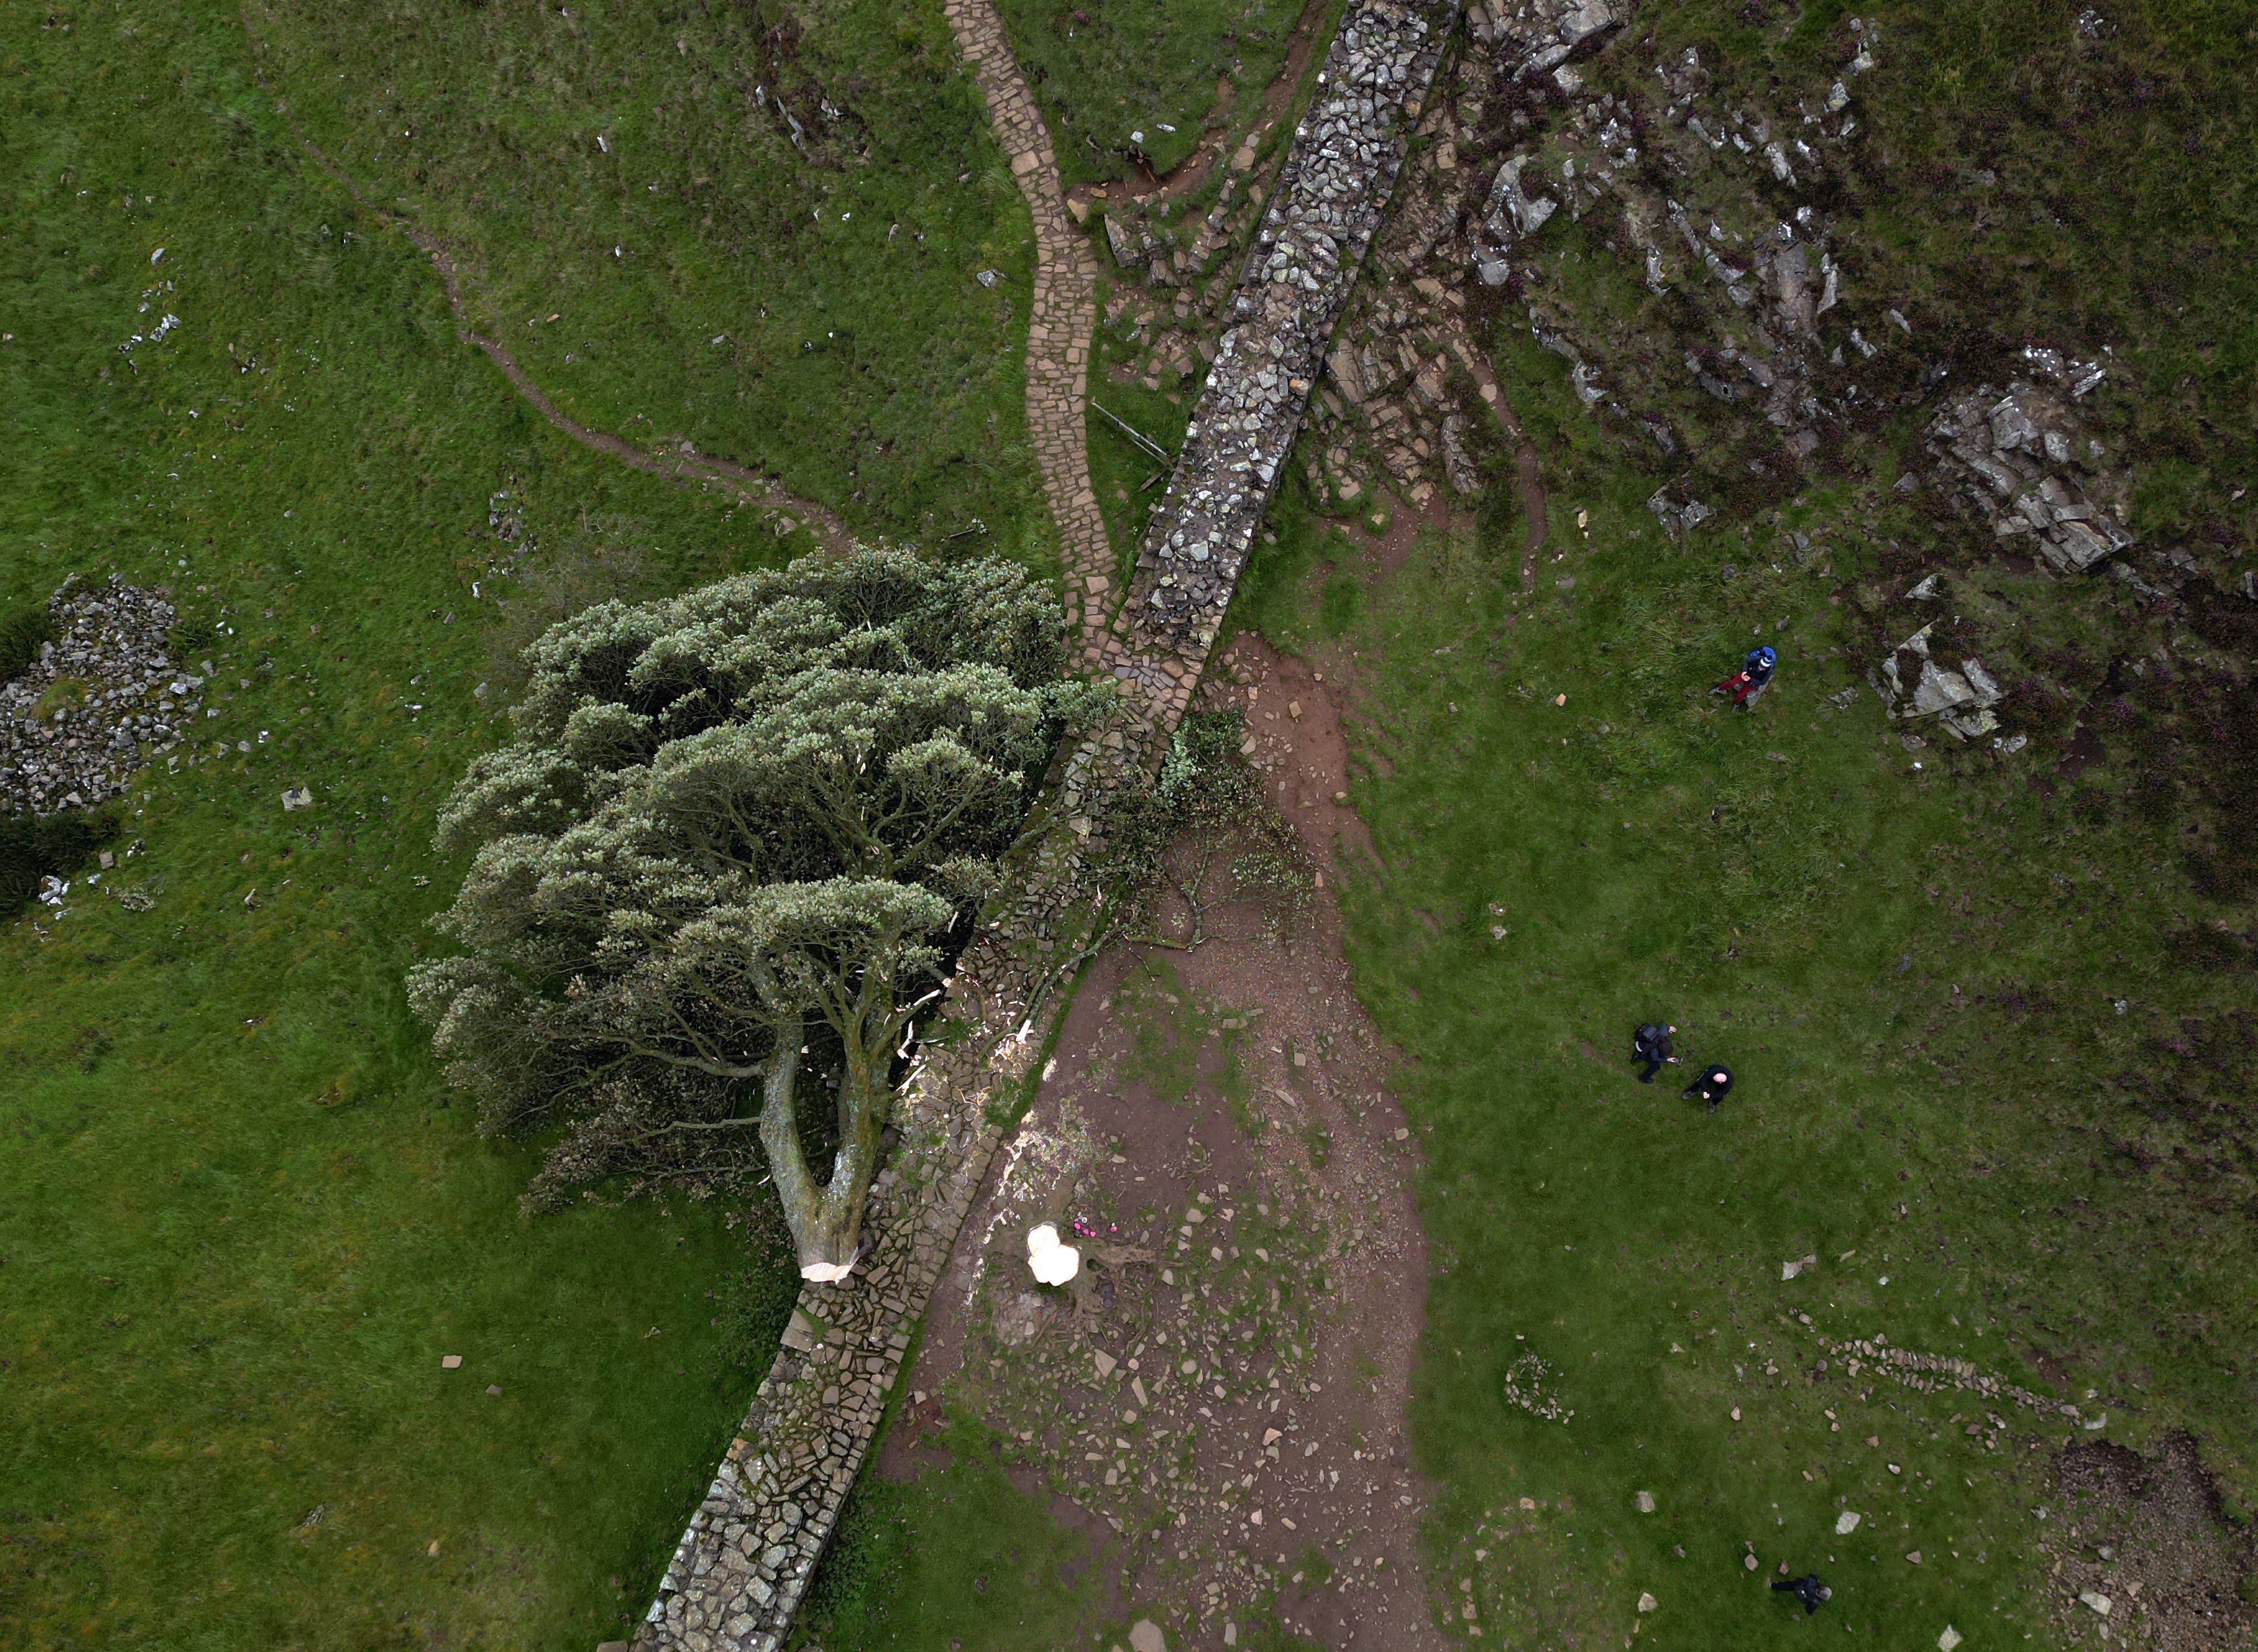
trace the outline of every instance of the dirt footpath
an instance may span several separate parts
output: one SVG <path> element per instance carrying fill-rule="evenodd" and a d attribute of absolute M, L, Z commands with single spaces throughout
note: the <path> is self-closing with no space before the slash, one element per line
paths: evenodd
<path fill-rule="evenodd" d="M 1307 669 L 1244 641 L 1219 663 L 1211 698 L 1239 698 L 1270 800 L 1295 824 L 1310 856 L 1297 869 L 1303 901 L 1232 900 L 1229 858 L 1178 843 L 1171 870 L 1210 900 L 1204 942 L 1189 951 L 1164 944 L 1191 933 L 1186 901 L 1163 903 L 1147 940 L 1119 942 L 1097 961 L 1076 999 L 1033 1110 L 1002 1152 L 934 1298 L 904 1418 L 884 1446 L 878 1471 L 899 1479 L 919 1471 L 921 1442 L 946 1406 L 966 1408 L 1017 1443 L 1022 1489 L 1050 1491 L 1060 1515 L 1107 1538 L 1110 1567 L 1125 1579 L 1115 1619 L 1159 1625 L 1171 1648 L 1236 1646 L 1275 1627 L 1336 1649 L 1439 1648 L 1416 1538 L 1426 1496 L 1408 1469 L 1403 1416 L 1423 1322 L 1426 1256 L 1410 1194 L 1416 1150 L 1383 1081 L 1388 1062 L 1352 991 L 1327 875 L 1338 839 L 1362 835 L 1345 805 L 1344 743 L 1325 689 Z M 1026 1266 L 1025 1234 L 1047 1220 L 1088 1258 L 1082 1278 L 1062 1290 L 1037 1287 Z"/>

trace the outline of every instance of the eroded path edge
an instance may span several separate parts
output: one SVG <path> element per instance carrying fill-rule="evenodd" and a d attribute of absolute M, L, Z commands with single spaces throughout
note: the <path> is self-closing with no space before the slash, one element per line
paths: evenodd
<path fill-rule="evenodd" d="M 776 479 L 734 460 L 700 452 L 685 438 L 671 436 L 649 451 L 616 435 L 586 426 L 561 410 L 502 344 L 476 330 L 469 314 L 458 260 L 441 240 L 415 219 L 372 202 L 351 176 L 300 128 L 287 100 L 259 67 L 253 74 L 309 160 L 360 209 L 386 228 L 400 233 L 430 259 L 442 281 L 458 338 L 485 353 L 519 394 L 550 425 L 572 441 L 648 474 L 678 483 L 700 483 L 718 486 L 755 508 L 783 532 L 787 516 L 836 555 L 850 549 L 855 536 L 834 511 L 785 492 Z M 238 16 L 254 58 L 263 59 L 266 51 L 245 6 Z"/>

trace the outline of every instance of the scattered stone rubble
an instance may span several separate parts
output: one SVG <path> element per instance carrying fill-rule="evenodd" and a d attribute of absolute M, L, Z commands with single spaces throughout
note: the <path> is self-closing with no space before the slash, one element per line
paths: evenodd
<path fill-rule="evenodd" d="M 1924 1353 L 1889 1345 L 1885 1338 L 1825 1342 L 1828 1358 L 1842 1361 L 1844 1373 L 1854 1379 L 1865 1369 L 1926 1393 L 1963 1389 L 2046 1416 L 2058 1416 L 2084 1424 L 2090 1430 L 2102 1427 L 2102 1421 L 2084 1418 L 2078 1405 L 2042 1396 L 1990 1376 L 1971 1362 L 1957 1357 Z M 2004 1431 L 2006 1424 L 1993 1417 L 1994 1430 Z"/>
<path fill-rule="evenodd" d="M 123 792 L 133 770 L 153 757 L 175 751 L 202 715 L 210 666 L 176 669 L 167 655 L 167 635 L 176 613 L 164 592 L 131 586 L 115 574 L 103 585 L 82 585 L 68 580 L 47 604 L 57 635 L 24 674 L 0 686 L 0 807 L 13 812 L 48 813 L 67 807 L 91 807 Z"/>

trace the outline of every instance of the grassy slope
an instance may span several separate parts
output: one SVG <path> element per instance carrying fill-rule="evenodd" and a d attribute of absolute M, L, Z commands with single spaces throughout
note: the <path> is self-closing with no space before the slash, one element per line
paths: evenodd
<path fill-rule="evenodd" d="M 2149 1024 L 2112 1013 L 2112 994 L 2185 1014 L 2230 1008 L 2238 989 L 2173 970 L 2160 945 L 2185 890 L 2143 871 L 2157 850 L 2135 830 L 2087 836 L 2023 789 L 2020 776 L 1915 776 L 1869 698 L 1838 714 L 1824 700 L 1850 674 L 1812 661 L 1836 632 L 1812 582 L 1744 578 L 1722 588 L 1628 535 L 1638 516 L 1599 503 L 1574 614 L 1524 620 L 1500 641 L 1496 565 L 1442 550 L 1419 561 L 1352 637 L 1377 677 L 1360 798 L 1388 871 L 1357 886 L 1352 900 L 1361 985 L 1409 1058 L 1404 1081 L 1431 1158 L 1423 1209 L 1438 1259 L 1419 1412 L 1424 1452 L 1448 1491 L 1440 1521 L 1456 1571 L 1484 1515 L 1523 1495 L 1573 1499 L 1577 1513 L 1544 1540 L 1622 1630 L 1641 1588 L 1672 1602 L 1673 1644 L 1724 1644 L 1750 1632 L 1739 1549 L 1830 1571 L 1842 1615 L 1864 1633 L 1914 1606 L 1944 1620 L 2017 1610 L 2040 1478 L 1941 1425 L 1978 1407 L 1883 1386 L 1870 1407 L 1840 1376 L 1807 1385 L 1822 1333 L 1952 1353 L 2043 1388 L 2034 1365 L 2106 1389 L 2121 1438 L 2191 1421 L 2231 1470 L 2250 1461 L 2247 1382 L 2235 1370 L 2253 1339 L 2243 1228 L 2117 1173 L 2101 1143 L 2123 1124 L 2093 1092 L 2098 1074 L 2139 1055 Z M 1628 1027 L 1656 1016 L 1676 1020 L 1687 1060 L 1726 1060 L 1739 1084 L 1718 1116 L 1630 1082 Z M 1783 614 L 1790 668 L 1756 717 L 1709 711 L 1699 687 Z M 1574 1421 L 1563 1428 L 1515 1413 L 1500 1396 L 1508 1365 L 1533 1351 Z M 1843 1497 L 1884 1531 L 1832 1570 L 1825 1535 Z M 2061 1043 L 2022 1038 L 2011 1003 L 2033 996 L 2070 1005 Z M 1778 1265 L 1814 1251 L 1819 1274 L 1783 1287 Z M 1654 1490 L 1664 1514 L 1644 1521 L 1629 1511 L 1633 1490 Z"/>
<path fill-rule="evenodd" d="M 1191 153 L 1218 103 L 1218 82 L 1228 77 L 1235 108 L 1264 91 L 1283 60 L 1286 39 L 1302 12 L 1301 0 L 1115 0 L 1078 6 L 1059 0 L 998 0 L 1016 56 L 1028 76 L 1052 134 L 1065 182 L 1102 181 L 1123 176 L 1133 148 L 1164 175 Z"/>
<path fill-rule="evenodd" d="M 1875 432 L 1855 474 L 1807 492 L 1779 514 L 1745 504 L 1682 549 L 1662 544 L 1640 502 L 1657 482 L 1597 440 L 1559 369 L 1505 315 L 1490 344 L 1510 396 L 1544 450 L 1556 531 L 1533 614 L 1509 619 L 1520 512 L 1502 487 L 1477 537 L 1429 548 L 1366 611 L 1302 575 L 1324 549 L 1288 497 L 1246 588 L 1242 619 L 1300 647 L 1338 635 L 1367 684 L 1357 798 L 1385 865 L 1352 888 L 1353 948 L 1366 997 L 1407 1053 L 1403 1085 L 1431 1157 L 1422 1206 L 1437 1259 L 1418 1419 L 1425 1464 L 1445 1488 L 1435 1528 L 1439 1578 L 1473 1579 L 1488 1636 L 1584 1642 L 1634 1631 L 1639 1592 L 1654 1592 L 1670 1645 L 1785 1643 L 1800 1620 L 1740 1564 L 1744 1544 L 1835 1584 L 1828 1632 L 1927 1645 L 1949 1620 L 1971 1637 L 2049 1639 L 2037 1549 L 2048 1457 L 2073 1426 L 2014 1412 L 1999 1452 L 1964 1435 L 1975 1399 L 1812 1372 L 1821 1336 L 1885 1336 L 2109 1411 L 2108 1436 L 2140 1444 L 2185 1425 L 2220 1474 L 2231 1512 L 2258 1499 L 2246 1133 L 2247 972 L 2189 938 L 2251 922 L 2199 851 L 2112 727 L 2104 763 L 2048 797 L 2019 769 L 1906 752 L 1859 682 L 1871 642 L 1856 600 L 1887 538 L 1935 533 L 1885 492 L 1905 430 Z M 2111 412 L 2150 466 L 2149 529 L 2240 542 L 2231 493 L 2247 436 L 2246 269 L 2216 255 L 2247 223 L 2232 190 L 2199 211 L 2182 187 L 2247 98 L 2203 94 L 2232 59 L 2195 50 L 2234 18 L 2142 9 L 2123 21 L 2156 100 L 2048 118 L 2059 11 L 2004 4 L 1883 20 L 1890 146 L 1922 186 L 1865 220 L 1873 282 L 1933 267 L 1932 318 L 1981 351 L 1995 330 L 2129 346 L 2141 384 Z M 2117 590 L 1976 566 L 1956 576 L 1953 599 L 2030 658 L 2098 643 L 2137 656 L 2169 628 Z M 2068 145 L 2159 187 L 2084 193 L 2077 232 L 2037 220 L 1989 239 L 1963 227 L 1974 195 L 1938 169 L 1975 135 L 2012 187 L 2039 188 Z M 1726 1059 L 1740 1084 L 1717 1117 L 1630 1081 L 1629 1028 L 1658 1015 L 1676 1020 L 1687 1060 Z M 1702 696 L 1762 631 L 1787 664 L 1755 716 L 1727 718 Z M 1693 4 L 1659 18 L 1763 74 L 1757 39 Z M 1571 1422 L 1544 1423 L 1504 1401 L 1507 1368 L 1533 1352 Z M 1807 528 L 1825 549 L 1799 572 L 1780 534 Z M 1818 1273 L 1783 1285 L 1779 1262 L 1814 1251 Z M 1831 1535 L 1841 1507 L 1866 1515 L 1855 1540 Z"/>
<path fill-rule="evenodd" d="M 397 986 L 451 873 L 429 854 L 430 810 L 472 751 L 493 735 L 471 692 L 485 670 L 476 578 L 493 594 L 487 496 L 507 486 L 550 550 L 596 532 L 645 545 L 654 581 L 672 586 L 778 553 L 722 502 L 658 484 L 558 440 L 455 335 L 429 266 L 308 167 L 255 84 L 231 8 L 198 7 L 160 20 L 92 5 L 15 17 L 4 35 L 6 260 L 4 600 L 36 599 L 72 568 L 171 582 L 188 616 L 235 627 L 209 650 L 225 692 L 206 737 L 259 743 L 147 778 L 129 825 L 147 847 L 110 879 L 161 882 L 156 911 L 138 916 L 81 886 L 67 918 L 0 931 L 7 1067 L 0 1109 L 13 1148 L 0 1169 L 0 1405 L 10 1422 L 0 1471 L 0 1637 L 12 1645 L 361 1646 L 414 1633 L 440 1644 L 577 1645 L 618 1628 L 646 1593 L 745 1397 L 738 1351 L 771 1335 L 789 1287 L 755 1270 L 712 1210 L 591 1209 L 525 1224 L 513 1209 L 528 1158 L 478 1142 L 437 1078 Z M 183 323 L 162 344 L 116 347 L 169 311 Z M 302 783 L 319 798 L 312 815 L 282 813 L 279 791 Z M 992 165 L 976 136 L 958 133 L 957 150 Z"/>
<path fill-rule="evenodd" d="M 814 1580 L 796 1630 L 793 1645 L 851 1647 L 862 1652 L 965 1645 L 998 1652 L 1039 1652 L 1075 1643 L 1097 1607 L 1091 1546 L 1059 1525 L 1038 1500 L 1017 1490 L 997 1463 L 998 1442 L 975 1423 L 960 1420 L 938 1438 L 949 1460 L 925 1469 L 915 1481 L 897 1485 L 868 1473 L 854 1492 Z"/>
<path fill-rule="evenodd" d="M 860 531 L 907 538 L 983 521 L 1005 553 L 1044 560 L 1051 535 L 1025 437 L 1022 347 L 1033 267 L 1027 216 L 936 0 L 906 7 L 866 0 L 743 6 L 539 5 L 519 0 L 480 7 L 357 0 L 344 5 L 252 4 L 261 70 L 309 136 L 373 198 L 408 209 L 463 259 L 472 311 L 570 414 L 646 445 L 668 436 L 774 471 L 790 489 L 833 507 Z"/>

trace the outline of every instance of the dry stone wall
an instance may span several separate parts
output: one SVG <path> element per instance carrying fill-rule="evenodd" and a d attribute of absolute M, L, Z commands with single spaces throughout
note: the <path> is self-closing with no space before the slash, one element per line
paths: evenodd
<path fill-rule="evenodd" d="M 899 1138 L 864 1218 L 865 1259 L 845 1282 L 806 1286 L 783 1345 L 677 1550 L 634 1644 L 637 1652 L 774 1652 L 781 1644 L 877 1429 L 909 1340 L 999 1141 L 999 1128 L 1044 1045 L 1056 989 L 1095 947 L 1105 904 L 1099 856 L 1090 851 L 1111 792 L 1144 786 L 1189 701 L 1303 414 L 1333 328 L 1377 227 L 1456 12 L 1452 1 L 1364 0 L 1352 5 L 1326 60 L 1315 105 L 1298 130 L 1232 300 L 1233 316 L 1102 662 L 1125 688 L 1118 713 L 1078 741 L 1056 776 L 1047 822 L 1012 897 L 994 910 L 949 988 L 944 1008 L 955 1035 L 923 1051 L 898 1106 Z M 950 14 L 995 109 L 1019 114 L 988 7 L 957 0 Z M 1076 617 L 1106 589 L 1069 546 L 1069 571 L 1081 576 Z M 1081 497 L 1054 495 L 1069 542 Z M 1062 300 L 1070 307 L 1074 272 L 1062 263 Z M 1017 147 L 1048 171 L 1048 149 Z"/>
<path fill-rule="evenodd" d="M 1097 873 L 1085 850 L 1090 816 L 1054 812 L 1028 854 L 1011 899 L 991 908 L 979 937 L 962 956 L 941 1010 L 952 1036 L 924 1046 L 898 1105 L 894 1152 L 875 1182 L 864 1221 L 863 1259 L 844 1282 L 805 1285 L 781 1347 L 677 1549 L 634 1643 L 637 1652 L 768 1652 L 780 1645 L 877 1428 L 906 1348 L 999 1140 L 999 1124 L 1046 1041 L 1050 996 L 1087 955 L 1102 906 Z M 1067 791 L 1093 795 L 1142 731 L 1100 730 L 1080 741 L 1065 764 Z"/>
<path fill-rule="evenodd" d="M 1154 514 L 1105 660 L 1106 670 L 1134 688 L 1152 715 L 1172 724 L 1188 705 L 1294 441 L 1336 325 L 1381 217 L 1456 13 L 1456 4 L 1371 0 L 1351 7 L 1326 57 L 1314 103 L 1299 125 L 1232 299 L 1230 316 L 1162 506 Z"/>

